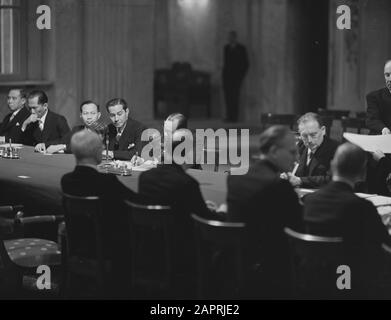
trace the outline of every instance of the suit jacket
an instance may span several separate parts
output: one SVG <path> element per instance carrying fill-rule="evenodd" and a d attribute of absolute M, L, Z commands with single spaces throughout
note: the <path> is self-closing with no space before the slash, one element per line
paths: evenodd
<path fill-rule="evenodd" d="M 348 241 L 362 244 L 365 243 L 380 244 L 384 241 L 388 241 L 389 237 L 386 229 L 374 205 L 367 200 L 357 196 L 349 185 L 343 182 L 334 182 L 334 181 L 317 191 L 304 197 L 304 213 L 303 217 L 306 228 L 310 233 L 329 236 L 342 236 Z"/>
<path fill-rule="evenodd" d="M 39 122 L 31 123 L 27 126 L 25 131 L 23 135 L 24 144 L 34 146 L 40 143 L 45 143 L 46 148 L 52 145 L 61 144 L 63 140 L 66 135 L 70 130 L 67 121 L 64 116 L 55 113 L 48 110 L 46 117 L 43 131 L 40 130 L 39 126 Z"/>
<path fill-rule="evenodd" d="M 223 57 L 224 61 L 223 62 L 223 78 L 225 81 L 230 80 L 235 80 L 240 83 L 243 79 L 248 69 L 249 65 L 247 51 L 244 45 L 238 44 L 233 47 L 228 44 L 224 46 Z"/>
<path fill-rule="evenodd" d="M 142 132 L 146 129 L 146 126 L 139 122 L 130 118 L 129 118 L 127 122 L 126 126 L 118 142 L 116 139 L 117 133 L 116 127 L 112 124 L 108 125 L 109 143 L 109 150 L 114 152 L 114 159 L 123 160 L 130 160 L 137 152 L 140 157 L 141 155 L 142 149 L 147 142 L 142 142 L 141 139 Z"/>
<path fill-rule="evenodd" d="M 339 143 L 325 136 L 322 143 L 315 152 L 315 154 L 313 155 L 308 167 L 306 166 L 308 152 L 308 148 L 305 147 L 303 143 L 299 144 L 299 166 L 296 172 L 296 176 L 300 177 L 302 181 L 301 187 L 306 188 L 318 188 L 323 185 L 327 184 L 331 180 L 330 167 L 330 163 L 334 155 Z"/>
<path fill-rule="evenodd" d="M 195 245 L 193 235 L 193 224 L 190 214 L 194 213 L 208 219 L 216 220 L 221 219 L 218 215 L 211 212 L 207 207 L 200 190 L 199 184 L 194 178 L 187 174 L 181 166 L 175 164 L 167 165 L 158 166 L 158 167 L 142 173 L 139 178 L 139 195 L 144 198 L 147 203 L 152 204 L 169 205 L 172 207 L 174 215 L 175 237 L 175 246 L 174 250 L 175 254 L 175 268 L 188 275 L 187 281 L 193 282 L 196 263 L 195 258 Z M 160 241 L 160 235 L 150 231 L 148 234 L 148 240 L 143 245 L 143 250 L 150 252 L 150 259 L 153 261 L 146 261 L 146 265 L 150 264 L 159 263 L 159 259 L 152 258 L 157 257 L 162 253 L 156 252 L 157 247 L 156 243 Z"/>
<path fill-rule="evenodd" d="M 366 125 L 370 130 L 370 134 L 381 134 L 382 129 L 386 127 L 391 130 L 391 94 L 387 87 L 377 90 L 370 93 L 366 96 L 367 104 L 367 114 Z"/>
<path fill-rule="evenodd" d="M 266 160 L 262 160 L 252 165 L 246 175 L 228 176 L 228 189 L 227 200 L 229 221 L 244 221 L 246 225 L 248 238 L 245 255 L 255 272 L 250 281 L 254 286 L 250 291 L 259 298 L 259 290 L 265 288 L 269 297 L 281 297 L 289 291 L 287 287 L 289 283 L 289 258 L 286 237 L 283 230 L 286 225 L 297 229 L 302 218 L 301 207 L 296 193 L 288 181 L 280 179 L 280 173 L 273 163 Z M 260 274 L 257 270 L 256 265 L 260 265 Z"/>
<path fill-rule="evenodd" d="M 112 275 L 116 280 L 114 285 L 123 288 L 122 285 L 126 286 L 124 276 L 129 273 L 130 263 L 130 245 L 129 228 L 127 216 L 127 209 L 124 205 L 123 200 L 126 199 L 135 202 L 139 200 L 137 195 L 121 183 L 115 175 L 101 173 L 93 168 L 85 166 L 76 166 L 73 172 L 68 173 L 63 176 L 61 180 L 62 191 L 68 194 L 78 196 L 98 196 L 102 199 L 103 221 L 103 236 L 105 256 L 113 262 L 114 271 Z M 85 232 L 80 235 L 80 250 L 93 253 L 92 244 L 87 242 L 85 235 L 92 226 L 84 225 Z"/>
<path fill-rule="evenodd" d="M 191 213 L 195 213 L 206 218 L 216 218 L 207 207 L 201 192 L 198 181 L 186 173 L 182 167 L 176 164 L 168 164 L 166 165 L 161 165 L 148 171 L 141 173 L 139 180 L 139 194 L 144 197 L 150 200 L 150 202 L 157 204 L 164 204 L 173 206 L 174 211 L 181 215 L 190 216 Z"/>
<path fill-rule="evenodd" d="M 24 121 L 30 116 L 30 112 L 28 108 L 23 107 L 11 121 L 9 121 L 13 113 L 12 112 L 5 116 L 2 123 L 0 125 L 0 136 L 4 136 L 7 143 L 11 138 L 13 143 L 23 143 L 21 127 L 22 127 Z"/>

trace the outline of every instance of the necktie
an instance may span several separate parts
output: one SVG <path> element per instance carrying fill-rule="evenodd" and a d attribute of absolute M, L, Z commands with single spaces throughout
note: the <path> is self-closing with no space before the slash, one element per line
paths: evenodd
<path fill-rule="evenodd" d="M 40 119 L 39 122 L 39 127 L 42 132 L 44 128 L 44 126 L 43 121 Z"/>
<path fill-rule="evenodd" d="M 309 166 L 310 163 L 313 155 L 313 151 L 312 153 L 311 150 L 308 150 L 307 161 L 306 165 Z"/>
<path fill-rule="evenodd" d="M 14 119 L 15 115 L 14 113 L 13 113 L 10 118 L 9 121 L 10 122 Z"/>

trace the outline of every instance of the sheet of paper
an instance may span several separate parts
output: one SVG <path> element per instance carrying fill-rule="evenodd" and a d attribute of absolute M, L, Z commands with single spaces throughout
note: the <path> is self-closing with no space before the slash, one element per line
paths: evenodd
<path fill-rule="evenodd" d="M 367 198 L 367 200 L 373 203 L 375 207 L 382 206 L 391 206 L 391 197 L 379 196 L 377 196 L 379 195 Z"/>
<path fill-rule="evenodd" d="M 379 150 L 385 153 L 391 153 L 391 135 L 365 135 L 350 133 L 344 133 L 343 136 L 346 140 L 352 143 L 357 145 L 367 152 L 373 152 Z"/>

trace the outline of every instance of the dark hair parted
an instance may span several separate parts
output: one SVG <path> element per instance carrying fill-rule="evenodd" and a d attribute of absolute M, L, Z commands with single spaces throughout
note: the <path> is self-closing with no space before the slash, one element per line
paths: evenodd
<path fill-rule="evenodd" d="M 122 105 L 123 109 L 125 110 L 129 109 L 128 108 L 127 102 L 124 99 L 120 98 L 116 98 L 109 100 L 106 104 L 106 109 L 109 113 L 109 107 L 115 106 L 118 105 Z"/>
<path fill-rule="evenodd" d="M 97 106 L 97 111 L 100 112 L 100 108 L 99 104 L 98 104 L 91 100 L 85 100 L 87 101 L 83 101 L 80 105 L 79 110 L 80 108 L 80 113 L 82 113 L 82 107 L 87 104 L 93 104 Z"/>
<path fill-rule="evenodd" d="M 42 105 L 46 103 L 48 103 L 48 98 L 45 92 L 41 90 L 35 90 L 31 92 L 30 91 L 28 98 L 28 99 L 32 99 L 36 97 L 38 97 L 38 104 Z"/>

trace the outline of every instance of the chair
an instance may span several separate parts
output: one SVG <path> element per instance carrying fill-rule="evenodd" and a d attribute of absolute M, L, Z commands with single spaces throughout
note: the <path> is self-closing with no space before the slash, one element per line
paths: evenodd
<path fill-rule="evenodd" d="M 102 203 L 99 197 L 94 196 L 90 197 L 80 197 L 67 194 L 63 194 L 63 207 L 65 212 L 66 236 L 62 238 L 65 243 L 62 259 L 64 264 L 63 280 L 64 286 L 63 296 L 66 297 L 73 296 L 77 290 L 87 290 L 80 295 L 84 297 L 88 297 L 92 294 L 93 297 L 105 298 L 110 297 L 115 294 L 111 282 L 113 269 L 112 260 L 108 257 L 104 247 L 106 240 L 104 232 L 104 225 Z M 87 283 L 91 286 L 86 289 Z M 83 286 L 79 289 L 77 285 Z M 88 290 L 89 288 L 93 293 Z"/>
<path fill-rule="evenodd" d="M 264 131 L 266 129 L 272 125 L 284 125 L 289 126 L 293 131 L 294 129 L 295 123 L 298 117 L 297 115 L 293 114 L 281 114 L 263 113 L 261 116 L 261 124 Z"/>
<path fill-rule="evenodd" d="M 125 201 L 129 209 L 129 224 L 131 235 L 131 286 L 134 291 L 139 289 L 147 291 L 149 299 L 151 292 L 168 296 L 176 294 L 175 281 L 176 272 L 175 267 L 175 242 L 174 217 L 170 206 L 149 205 L 133 203 L 129 201 Z M 157 259 L 153 260 L 159 252 L 162 254 L 161 260 Z M 147 256 L 148 245 L 152 245 L 151 251 Z M 153 262 L 146 261 L 150 258 Z M 146 270 L 149 266 L 150 270 Z"/>
<path fill-rule="evenodd" d="M 321 108 L 318 109 L 318 114 L 323 117 L 333 117 L 333 119 L 339 120 L 343 117 L 348 117 L 350 113 L 350 110 L 332 110 Z"/>
<path fill-rule="evenodd" d="M 37 274 L 37 267 L 41 265 L 47 265 L 52 268 L 51 271 L 55 271 L 61 264 L 61 259 L 60 246 L 55 242 L 50 240 L 35 238 L 25 238 L 25 227 L 45 223 L 57 223 L 63 220 L 63 216 L 52 216 L 54 215 L 40 216 L 24 217 L 23 206 L 4 206 L 0 208 L 0 215 L 3 225 L 0 231 L 0 295 L 5 294 L 7 298 L 14 295 L 17 299 L 23 297 L 28 293 L 34 292 L 36 296 L 41 296 L 57 294 L 58 284 L 53 279 L 54 273 L 52 273 L 51 286 L 51 290 L 38 294 L 38 289 L 36 285 L 36 281 L 39 274 Z"/>
<path fill-rule="evenodd" d="M 338 275 L 336 272 L 338 266 L 343 265 L 352 266 L 351 261 L 346 255 L 343 238 L 339 237 L 326 237 L 300 233 L 289 228 L 283 229 L 287 235 L 290 249 L 291 265 L 292 287 L 294 296 L 298 298 L 334 298 L 343 297 L 344 292 L 337 289 L 336 282 Z"/>
<path fill-rule="evenodd" d="M 222 280 L 225 285 L 229 285 L 231 290 L 226 290 L 225 294 L 232 294 L 232 296 L 223 298 L 240 298 L 243 294 L 244 282 L 244 274 L 243 251 L 245 223 L 239 223 L 226 222 L 207 220 L 192 213 L 192 219 L 194 220 L 196 241 L 197 259 L 197 294 L 199 299 L 205 299 L 210 298 L 210 286 L 213 281 L 215 285 L 219 286 L 213 277 L 211 271 L 216 265 L 216 258 L 219 257 L 224 260 L 224 272 L 228 271 L 228 262 L 232 262 L 233 272 L 228 272 L 233 277 L 224 277 Z M 216 295 L 222 295 L 219 291 Z M 220 296 L 211 298 L 222 298 Z M 232 283 L 228 282 L 232 279 Z"/>
<path fill-rule="evenodd" d="M 356 129 L 358 134 L 361 134 L 362 129 L 365 129 L 366 127 L 366 122 L 365 118 L 358 118 L 342 117 L 341 120 L 342 120 L 342 124 L 343 132 L 348 132 L 346 131 L 350 128 Z"/>

